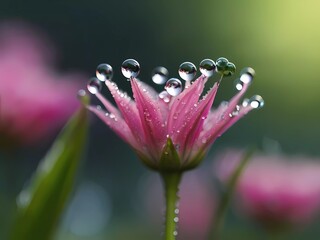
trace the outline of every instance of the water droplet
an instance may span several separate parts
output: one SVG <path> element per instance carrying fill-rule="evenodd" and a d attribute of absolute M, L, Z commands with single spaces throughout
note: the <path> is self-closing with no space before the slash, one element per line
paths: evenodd
<path fill-rule="evenodd" d="M 77 94 L 78 99 L 81 99 L 79 100 L 84 99 L 82 98 L 86 96 L 86 91 L 84 89 L 80 89 Z"/>
<path fill-rule="evenodd" d="M 174 220 L 174 222 L 178 223 L 179 222 L 179 218 L 177 217 L 175 217 Z"/>
<path fill-rule="evenodd" d="M 259 95 L 254 95 L 254 96 L 250 98 L 249 102 L 251 107 L 257 109 L 262 108 L 264 106 L 264 102 L 263 98 Z"/>
<path fill-rule="evenodd" d="M 96 76 L 99 80 L 103 82 L 107 80 L 111 80 L 113 76 L 113 71 L 112 67 L 108 64 L 103 63 L 103 64 L 98 65 L 97 69 L 96 70 Z"/>
<path fill-rule="evenodd" d="M 178 235 L 178 231 L 175 230 L 173 233 L 174 236 L 177 236 Z"/>
<path fill-rule="evenodd" d="M 138 62 L 136 60 L 132 59 L 126 59 L 122 64 L 121 69 L 122 73 L 125 77 L 129 79 L 138 76 L 140 71 L 140 66 Z"/>
<path fill-rule="evenodd" d="M 180 80 L 175 78 L 173 78 L 169 79 L 166 83 L 165 88 L 168 93 L 172 96 L 176 96 L 181 93 L 182 89 L 182 84 Z"/>
<path fill-rule="evenodd" d="M 216 64 L 216 71 L 222 75 L 225 76 L 230 76 L 234 74 L 236 69 L 236 67 L 233 63 L 228 61 L 229 60 L 223 57 L 221 57 L 217 59 Z"/>
<path fill-rule="evenodd" d="M 179 214 L 179 209 L 177 207 L 174 211 L 175 214 Z"/>
<path fill-rule="evenodd" d="M 221 74 L 223 74 L 224 71 L 229 61 L 227 61 L 229 60 L 223 57 L 221 57 L 217 59 L 216 62 L 216 71 Z"/>
<path fill-rule="evenodd" d="M 216 67 L 216 65 L 214 61 L 210 59 L 205 59 L 201 61 L 199 68 L 201 73 L 207 77 L 209 77 L 213 75 L 215 71 Z"/>
<path fill-rule="evenodd" d="M 167 103 L 170 102 L 171 99 L 171 95 L 166 91 L 161 91 L 163 92 L 159 93 L 159 98 L 163 100 L 163 101 Z"/>
<path fill-rule="evenodd" d="M 92 94 L 95 94 L 101 91 L 102 85 L 101 86 L 101 81 L 94 77 L 93 77 L 88 81 L 87 86 L 88 91 Z"/>
<path fill-rule="evenodd" d="M 234 83 L 235 87 L 238 91 L 242 90 L 243 86 L 245 85 L 245 83 L 239 79 L 236 79 Z"/>
<path fill-rule="evenodd" d="M 224 72 L 224 76 L 231 76 L 235 73 L 236 69 L 236 68 L 235 64 L 234 64 L 230 62 L 227 64 L 226 70 Z"/>
<path fill-rule="evenodd" d="M 168 79 L 169 72 L 168 71 L 166 68 L 159 66 L 161 67 L 156 67 L 152 72 L 152 79 L 154 83 L 159 84 L 164 84 Z"/>
<path fill-rule="evenodd" d="M 196 67 L 193 63 L 189 62 L 183 62 L 179 67 L 179 71 L 178 71 L 181 78 L 186 81 L 191 81 L 195 76 L 197 71 Z"/>
<path fill-rule="evenodd" d="M 255 74 L 255 73 L 254 69 L 247 67 L 248 68 L 244 68 L 241 72 L 240 75 L 240 79 L 239 79 L 242 83 L 246 84 L 250 84 L 252 81 Z"/>
<path fill-rule="evenodd" d="M 243 108 L 244 107 L 247 107 L 249 104 L 249 99 L 247 98 L 245 98 L 242 103 Z"/>

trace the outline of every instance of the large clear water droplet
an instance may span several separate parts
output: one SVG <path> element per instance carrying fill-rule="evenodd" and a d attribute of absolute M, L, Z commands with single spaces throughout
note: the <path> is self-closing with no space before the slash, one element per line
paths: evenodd
<path fill-rule="evenodd" d="M 240 74 L 240 81 L 241 81 L 246 84 L 250 84 L 252 82 L 254 75 L 255 77 L 255 73 L 254 69 L 253 69 L 249 67 L 243 69 L 242 70 Z"/>
<path fill-rule="evenodd" d="M 263 107 L 264 106 L 264 102 L 263 98 L 259 95 L 254 95 L 254 96 L 250 98 L 249 103 L 252 108 L 258 109 Z"/>
<path fill-rule="evenodd" d="M 183 62 L 179 67 L 179 71 L 178 71 L 181 78 L 186 81 L 191 81 L 195 76 L 197 71 L 196 67 L 193 63 L 189 62 Z"/>
<path fill-rule="evenodd" d="M 159 84 L 164 84 L 168 79 L 169 72 L 168 71 L 165 67 L 163 67 L 159 66 L 161 67 L 156 67 L 152 72 L 152 79 L 154 83 Z"/>
<path fill-rule="evenodd" d="M 216 67 L 216 65 L 214 61 L 210 59 L 205 59 L 201 61 L 200 64 L 199 68 L 201 73 L 207 77 L 209 77 L 213 75 L 215 71 Z"/>
<path fill-rule="evenodd" d="M 138 76 L 140 71 L 140 66 L 138 62 L 136 60 L 132 59 L 126 59 L 122 64 L 121 69 L 122 73 L 125 77 L 129 79 L 130 78 L 134 78 Z"/>
<path fill-rule="evenodd" d="M 98 65 L 96 71 L 96 76 L 99 80 L 103 82 L 107 80 L 111 80 L 113 76 L 113 71 L 112 67 L 108 64 L 103 63 L 103 64 Z"/>
<path fill-rule="evenodd" d="M 165 88 L 168 93 L 172 96 L 176 96 L 181 93 L 182 89 L 182 84 L 180 80 L 175 78 L 173 78 L 169 79 L 166 83 Z"/>
<path fill-rule="evenodd" d="M 216 60 L 216 71 L 222 75 L 225 76 L 230 76 L 234 74 L 236 69 L 236 66 L 231 62 L 229 62 L 229 60 L 223 57 L 221 57 Z"/>
<path fill-rule="evenodd" d="M 102 86 L 101 81 L 94 77 L 93 77 L 88 81 L 87 86 L 88 91 L 92 94 L 95 94 L 101 91 Z"/>

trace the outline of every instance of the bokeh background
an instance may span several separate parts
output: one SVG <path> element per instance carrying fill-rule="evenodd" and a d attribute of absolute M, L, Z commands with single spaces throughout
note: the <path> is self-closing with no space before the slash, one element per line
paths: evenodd
<path fill-rule="evenodd" d="M 58 58 L 56 67 L 62 71 L 71 69 L 80 70 L 89 76 L 94 74 L 96 66 L 105 61 L 114 67 L 114 80 L 123 89 L 129 90 L 129 85 L 120 72 L 121 63 L 128 58 L 135 58 L 141 65 L 140 79 L 151 84 L 151 71 L 155 66 L 162 65 L 168 68 L 171 76 L 177 76 L 178 66 L 184 61 L 191 61 L 197 65 L 204 58 L 216 59 L 223 56 L 236 64 L 238 74 L 242 67 L 251 66 L 256 70 L 256 78 L 248 93 L 248 97 L 254 94 L 261 94 L 265 101 L 265 107 L 261 110 L 252 112 L 232 128 L 216 142 L 203 165 L 210 166 L 212 162 L 211 156 L 225 147 L 246 147 L 250 144 L 267 151 L 281 148 L 285 154 L 302 154 L 320 158 L 319 140 L 320 132 L 319 94 L 320 32 L 318 28 L 320 17 L 318 13 L 320 2 L 315 0 L 298 1 L 294 0 L 276 0 L 262 1 L 246 0 L 234 1 L 230 0 L 220 1 L 209 0 L 189 1 L 168 0 L 156 1 L 137 0 L 109 1 L 94 0 L 88 1 L 14 1 L 2 0 L 0 11 L 0 22 L 15 20 L 28 23 L 47 36 L 55 47 Z M 159 227 L 148 220 L 150 217 L 145 210 L 142 196 L 149 173 L 139 162 L 137 158 L 122 141 L 96 118 L 92 117 L 90 134 L 82 168 L 71 204 L 67 210 L 56 239 L 157 239 Z M 13 191 L 18 192 L 31 175 L 39 161 L 49 147 L 53 137 L 34 147 L 21 147 L 16 153 L 14 168 L 19 174 L 12 172 L 16 180 L 12 185 Z M 264 232 L 257 226 L 231 212 L 227 225 L 226 239 L 240 239 L 233 236 L 244 236 L 244 239 L 258 239 Z M 229 99 L 235 92 L 233 85 L 233 78 L 225 78 L 217 98 L 217 103 Z M 290 239 L 314 239 L 319 233 L 315 224 L 294 235 Z M 5 193 L 2 193 L 4 206 L 12 206 L 6 201 Z M 213 177 L 207 172 L 207 182 L 213 181 Z M 1 159 L 2 166 L 5 160 Z"/>

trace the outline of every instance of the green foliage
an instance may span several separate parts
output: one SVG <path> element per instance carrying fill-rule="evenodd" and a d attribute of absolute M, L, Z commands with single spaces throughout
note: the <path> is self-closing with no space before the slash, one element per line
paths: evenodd
<path fill-rule="evenodd" d="M 52 239 L 54 231 L 65 205 L 72 190 L 81 157 L 81 153 L 84 147 L 85 140 L 87 129 L 87 120 L 86 111 L 83 107 L 67 124 L 54 143 L 52 147 L 45 157 L 40 163 L 29 185 L 20 194 L 17 199 L 18 211 L 15 223 L 12 230 L 11 240 L 41 240 Z"/>

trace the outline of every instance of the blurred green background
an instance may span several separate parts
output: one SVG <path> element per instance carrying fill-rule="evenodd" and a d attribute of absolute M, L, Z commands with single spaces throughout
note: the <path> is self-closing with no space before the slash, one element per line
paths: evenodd
<path fill-rule="evenodd" d="M 59 69 L 78 69 L 93 75 L 98 63 L 107 62 L 115 68 L 114 79 L 122 89 L 129 89 L 129 83 L 121 76 L 120 67 L 122 61 L 128 58 L 135 58 L 141 65 L 140 79 L 151 84 L 151 71 L 155 66 L 162 65 L 168 68 L 171 76 L 177 76 L 178 66 L 184 61 L 190 61 L 198 65 L 203 58 L 217 59 L 223 55 L 236 64 L 238 74 L 242 67 L 251 66 L 256 70 L 256 78 L 248 93 L 248 97 L 255 94 L 263 95 L 265 106 L 262 110 L 253 112 L 240 121 L 215 143 L 210 155 L 225 147 L 233 146 L 244 147 L 250 144 L 254 144 L 263 149 L 270 139 L 279 142 L 284 152 L 290 154 L 303 154 L 313 156 L 320 156 L 319 142 L 320 130 L 319 96 L 320 32 L 318 28 L 320 21 L 320 1 L 277 0 L 261 1 L 248 0 L 230 1 L 189 0 L 153 1 L 140 0 L 106 1 L 98 0 L 84 1 L 12 1 L 5 0 L 1 2 L 0 21 L 15 20 L 26 21 L 45 33 L 57 48 Z M 78 181 L 77 190 L 87 191 L 85 187 L 91 184 L 98 189 L 88 201 L 93 201 L 92 205 L 100 206 L 96 211 L 88 210 L 88 215 L 82 216 L 78 210 L 87 206 L 79 200 L 78 206 L 72 205 L 74 213 L 67 214 L 56 239 L 143 239 L 143 233 L 152 234 L 157 231 L 148 220 L 148 216 L 142 210 L 138 187 L 142 177 L 148 172 L 138 161 L 136 157 L 124 143 L 95 117 L 92 117 L 91 131 L 84 165 Z M 50 144 L 46 143 L 33 149 L 21 149 L 16 156 L 18 160 L 15 165 L 20 173 L 13 187 L 18 192 L 31 174 Z M 247 225 L 244 220 L 232 215 L 229 230 L 230 239 L 238 239 L 231 234 L 251 234 L 252 239 L 258 239 L 261 233 L 258 227 Z M 217 98 L 217 103 L 228 99 L 234 94 L 233 79 L 225 78 Z M 306 230 L 290 239 L 313 239 L 317 234 L 317 223 Z M 91 226 L 91 232 L 72 234 L 72 223 L 78 226 Z M 92 226 L 84 220 L 91 214 L 101 220 L 101 227 L 98 222 Z M 204 164 L 210 165 L 212 159 L 206 159 Z M 102 211 L 106 211 L 104 216 L 97 216 Z M 147 235 L 145 239 L 158 239 Z M 71 221 L 73 215 L 79 222 Z M 102 198 L 106 204 L 98 204 Z"/>

